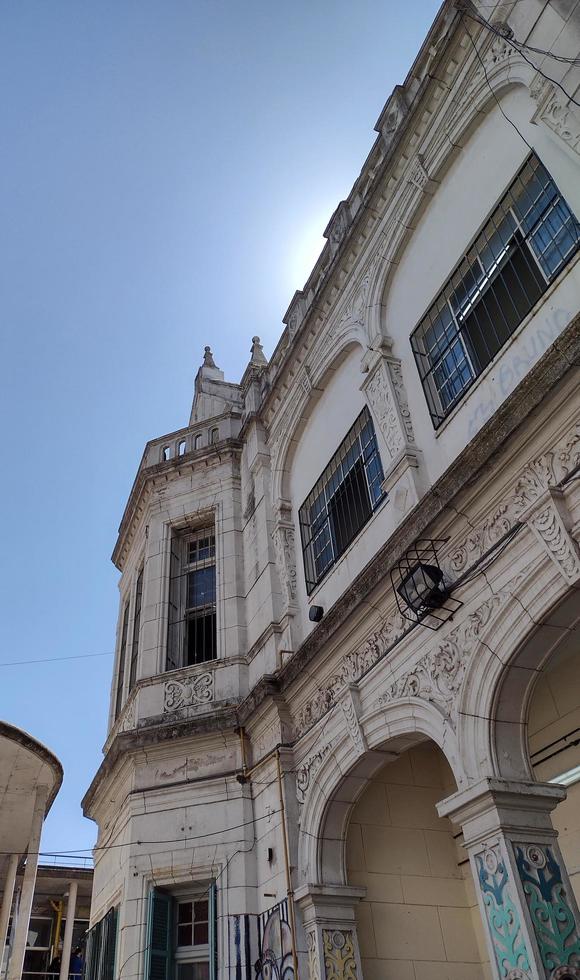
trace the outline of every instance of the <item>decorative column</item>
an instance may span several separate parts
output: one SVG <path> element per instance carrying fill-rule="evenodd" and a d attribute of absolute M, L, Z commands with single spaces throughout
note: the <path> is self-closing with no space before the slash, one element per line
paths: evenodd
<path fill-rule="evenodd" d="M 59 980 L 68 980 L 71 953 L 73 930 L 76 908 L 78 885 L 77 881 L 72 881 L 69 885 L 65 928 L 64 932 L 60 974 Z"/>
<path fill-rule="evenodd" d="M 440 802 L 437 808 L 440 816 L 446 816 L 462 827 L 465 846 L 468 852 L 489 948 L 493 974 L 499 980 L 580 980 L 580 919 L 576 902 L 549 814 L 566 795 L 564 788 L 558 785 L 486 779 Z"/>
<path fill-rule="evenodd" d="M 16 878 L 20 856 L 19 854 L 12 854 L 10 857 L 5 881 L 0 914 L 0 967 L 3 961 L 8 927 L 12 906 Z"/>
<path fill-rule="evenodd" d="M 383 338 L 375 338 L 363 362 L 362 368 L 366 377 L 361 387 L 369 404 L 375 425 L 385 473 L 383 485 L 395 508 L 403 515 L 417 503 L 422 493 L 423 486 L 420 471 L 420 452 L 416 446 L 410 410 L 403 378 L 401 361 L 391 354 L 391 344 Z"/>
<path fill-rule="evenodd" d="M 336 885 L 306 885 L 298 889 L 295 894 L 296 902 L 301 911 L 306 943 L 307 977 L 311 980 L 363 980 L 355 917 L 355 906 L 365 894 L 365 888 Z"/>
<path fill-rule="evenodd" d="M 36 880 L 41 835 L 48 795 L 48 786 L 37 786 L 25 867 L 20 898 L 19 913 L 15 930 L 7 976 L 7 980 L 21 980 L 27 938 Z"/>

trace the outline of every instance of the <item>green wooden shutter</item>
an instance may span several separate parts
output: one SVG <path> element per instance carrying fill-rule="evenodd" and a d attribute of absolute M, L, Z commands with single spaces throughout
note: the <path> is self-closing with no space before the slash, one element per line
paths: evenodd
<path fill-rule="evenodd" d="M 145 980 L 172 980 L 173 970 L 172 913 L 173 900 L 171 896 L 157 889 L 153 889 L 149 892 Z"/>
<path fill-rule="evenodd" d="M 210 884 L 209 895 L 209 974 L 210 980 L 217 980 L 218 972 L 218 957 L 217 934 L 217 889 L 216 882 L 214 881 Z"/>
<path fill-rule="evenodd" d="M 103 925 L 101 951 L 101 960 L 98 980 L 114 980 L 114 973 L 117 935 L 117 923 L 118 913 L 116 908 L 111 908 L 102 921 Z"/>
<path fill-rule="evenodd" d="M 103 920 L 99 920 L 89 931 L 87 937 L 84 968 L 83 975 L 85 980 L 98 980 L 98 972 L 101 947 Z"/>

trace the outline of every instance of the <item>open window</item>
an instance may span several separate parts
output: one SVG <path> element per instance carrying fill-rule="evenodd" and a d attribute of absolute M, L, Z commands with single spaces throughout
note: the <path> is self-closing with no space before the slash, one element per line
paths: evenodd
<path fill-rule="evenodd" d="M 365 407 L 330 461 L 300 509 L 299 516 L 307 590 L 309 594 L 350 544 L 368 520 L 385 495 L 381 485 L 384 477 L 373 425 L 368 408 Z"/>
<path fill-rule="evenodd" d="M 162 889 L 153 888 L 149 894 L 145 980 L 215 980 L 217 973 L 216 892 L 215 882 L 202 891 L 183 892 L 173 894 Z"/>
<path fill-rule="evenodd" d="M 580 226 L 547 171 L 533 153 L 527 160 L 471 247 L 411 337 L 412 346 L 434 426 L 438 427 L 471 385 L 498 353 L 549 286 L 576 252 L 580 244 Z"/>
<path fill-rule="evenodd" d="M 172 537 L 169 600 L 167 670 L 214 660 L 217 654 L 216 611 L 216 576 L 215 531 L 213 527 L 207 527 L 185 534 L 176 534 Z"/>

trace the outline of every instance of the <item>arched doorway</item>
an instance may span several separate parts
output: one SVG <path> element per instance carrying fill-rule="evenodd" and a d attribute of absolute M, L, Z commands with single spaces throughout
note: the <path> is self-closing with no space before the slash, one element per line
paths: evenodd
<path fill-rule="evenodd" d="M 365 891 L 355 910 L 362 969 L 365 980 L 481 980 L 487 976 L 485 940 L 468 858 L 461 840 L 448 819 L 437 816 L 436 803 L 456 791 L 455 779 L 443 752 L 429 739 L 411 747 L 376 771 L 355 804 L 349 820 L 346 842 L 346 864 L 348 885 L 362 887 Z"/>

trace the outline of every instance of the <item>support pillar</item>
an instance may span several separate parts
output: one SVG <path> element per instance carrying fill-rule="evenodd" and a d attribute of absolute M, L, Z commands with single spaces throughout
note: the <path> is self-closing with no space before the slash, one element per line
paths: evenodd
<path fill-rule="evenodd" d="M 69 886 L 65 927 L 61 959 L 60 980 L 68 980 L 74 921 L 75 917 L 78 886 L 77 881 L 72 881 Z"/>
<path fill-rule="evenodd" d="M 27 938 L 36 880 L 40 842 L 48 793 L 48 786 L 37 786 L 36 794 L 27 853 L 26 863 L 20 898 L 19 914 L 16 926 L 7 976 L 7 980 L 21 980 Z"/>
<path fill-rule="evenodd" d="M 16 878 L 20 856 L 19 854 L 11 854 L 6 876 L 2 901 L 2 906 L 0 912 L 0 968 L 3 961 L 5 950 L 8 926 L 11 912 Z"/>
<path fill-rule="evenodd" d="M 301 976 L 306 976 L 311 980 L 363 980 L 354 908 L 365 894 L 365 888 L 336 885 L 306 885 L 297 890 L 295 894 L 297 904 L 301 911 L 306 945 L 305 956 L 308 970 L 301 969 Z"/>
<path fill-rule="evenodd" d="M 565 788 L 556 785 L 491 779 L 485 779 L 471 787 L 457 793 L 438 804 L 439 815 L 448 817 L 463 829 L 464 843 L 468 852 L 487 939 L 493 976 L 499 980 L 580 980 L 580 915 L 549 814 L 566 795 Z"/>

